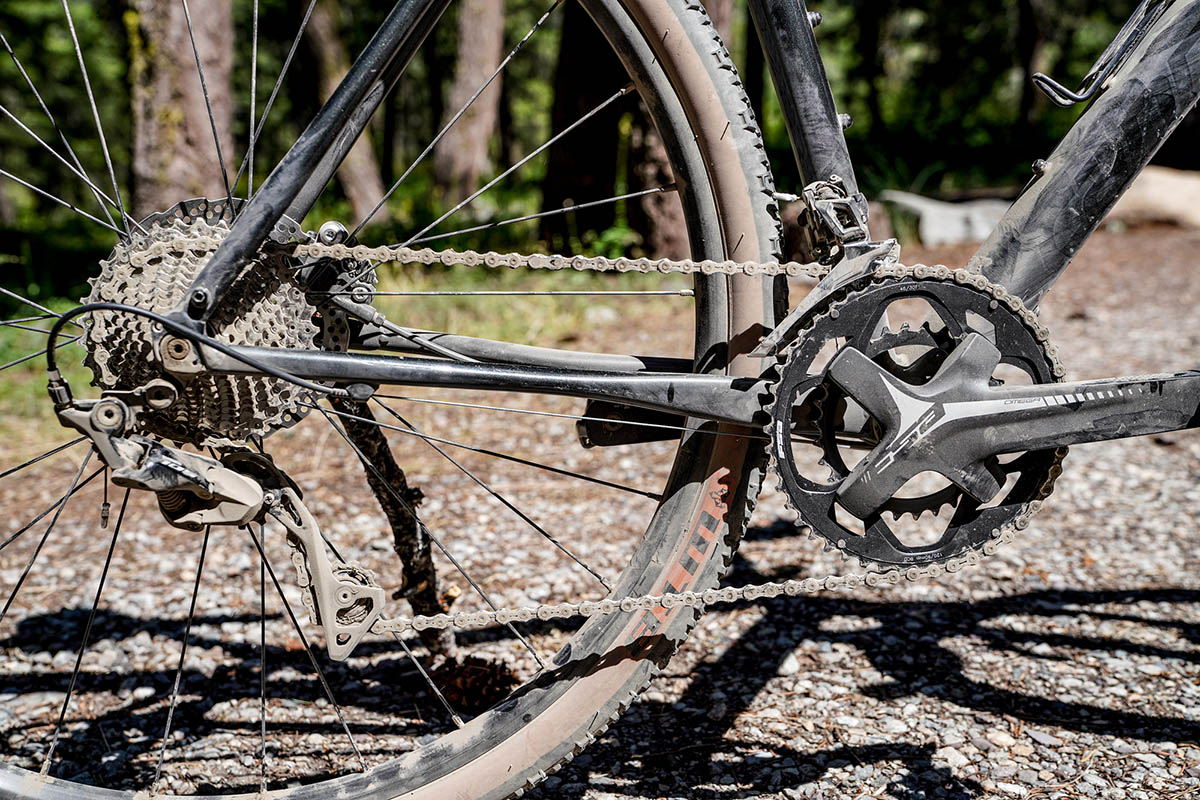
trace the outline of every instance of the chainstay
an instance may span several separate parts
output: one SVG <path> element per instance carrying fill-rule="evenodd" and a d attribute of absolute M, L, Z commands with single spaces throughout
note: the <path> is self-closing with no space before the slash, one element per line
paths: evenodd
<path fill-rule="evenodd" d="M 694 592 L 652 594 L 623 598 L 464 612 L 377 619 L 370 629 L 376 635 L 451 628 L 469 630 L 497 624 L 604 616 L 648 610 L 687 607 L 702 611 L 709 606 L 787 596 L 791 597 L 864 587 L 880 588 L 935 578 L 974 566 L 1016 538 L 1016 532 L 1026 528 L 1061 473 L 1061 456 L 1043 485 L 1039 498 L 1029 503 L 1010 523 L 993 531 L 991 538 L 977 549 L 939 563 L 788 580 Z M 498 268 L 638 273 L 775 276 L 821 280 L 830 270 L 823 265 L 794 262 L 752 262 L 595 257 L 421 249 L 307 242 L 280 246 L 281 250 L 295 257 L 365 262 Z M 1017 296 L 977 273 L 943 266 L 909 266 L 885 262 L 869 279 L 951 280 L 989 294 L 1021 318 L 1043 344 L 1055 377 L 1060 380 L 1065 374 L 1047 330 Z M 135 266 L 184 246 L 193 251 L 215 251 L 225 236 L 214 229 L 214 235 L 152 243 L 131 258 Z"/>

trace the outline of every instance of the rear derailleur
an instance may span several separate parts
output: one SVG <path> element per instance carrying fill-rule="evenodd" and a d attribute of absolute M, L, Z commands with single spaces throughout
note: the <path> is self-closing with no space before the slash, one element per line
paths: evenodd
<path fill-rule="evenodd" d="M 285 526 L 305 604 L 314 623 L 322 626 L 330 658 L 345 660 L 381 616 L 384 592 L 370 571 L 327 553 L 326 542 L 314 518 L 302 502 L 300 489 L 267 455 L 243 449 L 228 449 L 219 459 L 171 447 L 135 432 L 138 411 L 166 401 L 174 388 L 168 381 L 155 381 L 137 390 L 126 392 L 107 391 L 99 400 L 75 400 L 63 381 L 52 378 L 50 391 L 60 423 L 87 436 L 111 472 L 114 485 L 155 492 L 162 515 L 172 526 L 195 532 L 214 525 L 246 526 L 272 516 Z"/>

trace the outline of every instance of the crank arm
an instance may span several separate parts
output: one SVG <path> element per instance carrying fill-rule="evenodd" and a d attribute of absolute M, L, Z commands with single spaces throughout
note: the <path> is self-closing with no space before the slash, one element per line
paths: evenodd
<path fill-rule="evenodd" d="M 310 593 L 314 602 L 314 615 L 324 631 L 327 650 L 331 658 L 337 661 L 345 660 L 382 614 L 383 588 L 337 578 L 318 525 L 293 488 L 282 488 L 268 493 L 266 500 L 267 512 L 280 521 L 299 546 L 308 565 L 310 585 L 301 588 Z M 362 608 L 365 603 L 366 609 L 359 620 L 346 622 L 344 617 L 353 610 Z"/>
<path fill-rule="evenodd" d="M 482 363 L 460 363 L 441 360 L 269 348 L 235 347 L 230 350 L 251 360 L 308 379 L 375 385 L 386 384 L 558 395 L 610 401 L 649 409 L 748 426 L 760 427 L 760 413 L 770 385 L 765 381 L 741 377 L 679 373 L 618 372 Z M 205 371 L 232 374 L 261 374 L 258 370 L 232 356 L 226 355 L 201 344 L 200 353 Z"/>
<path fill-rule="evenodd" d="M 839 499 L 850 512 L 864 516 L 876 510 L 913 476 L 927 470 L 940 473 L 982 503 L 1000 491 L 1000 481 L 984 460 L 1001 454 L 1052 449 L 1082 443 L 1121 439 L 1200 426 L 1200 371 L 1056 384 L 1024 386 L 992 386 L 988 384 L 1001 354 L 986 338 L 972 333 L 927 384 L 916 386 L 900 381 L 858 351 L 847 347 L 830 364 L 829 377 L 881 422 L 887 431 L 880 445 L 860 461 L 838 489 Z"/>

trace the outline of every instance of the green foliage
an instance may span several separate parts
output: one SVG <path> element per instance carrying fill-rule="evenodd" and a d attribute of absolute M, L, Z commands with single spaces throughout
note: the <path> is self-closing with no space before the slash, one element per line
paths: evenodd
<path fill-rule="evenodd" d="M 919 4 L 905 0 L 854 0 L 811 4 L 825 15 L 818 36 L 839 110 L 851 113 L 856 121 L 846 135 L 858 165 L 860 182 L 870 194 L 890 187 L 937 193 L 997 185 L 1019 185 L 1026 180 L 1030 161 L 1045 156 L 1071 125 L 1079 111 L 1054 108 L 1028 81 L 1032 72 L 1043 71 L 1068 83 L 1079 82 L 1134 8 L 1133 0 L 1098 5 L 1078 0 L 928 0 Z M 778 139 L 778 127 L 767 125 L 768 141 L 775 157 L 786 155 L 786 138 Z"/>
<path fill-rule="evenodd" d="M 1046 154 L 1077 112 L 1056 110 L 1030 88 L 1027 72 L 1034 67 L 1070 82 L 1082 76 L 1133 6 L 1133 0 L 1098 5 L 1079 0 L 877 0 L 813 1 L 826 19 L 818 33 L 839 108 L 855 115 L 855 125 L 847 133 L 864 188 L 873 193 L 888 186 L 934 192 L 1023 182 L 1029 161 Z M 368 129 L 389 184 L 418 162 L 363 237 L 368 242 L 403 241 L 451 208 L 424 149 L 451 113 L 446 98 L 458 49 L 456 7 L 453 3 Z M 0 178 L 0 250 L 5 282 L 26 286 L 38 297 L 79 297 L 85 280 L 113 244 L 114 234 L 20 185 Z M 8 0 L 0 5 L 0 30 L 39 91 L 87 173 L 105 193 L 114 193 L 60 0 Z M 136 14 L 128 0 L 74 0 L 70 5 L 121 194 L 128 199 L 131 186 L 131 85 L 153 43 L 139 40 Z M 563 15 L 557 13 L 504 70 L 501 128 L 490 143 L 492 175 L 547 141 Z M 493 227 L 429 244 L 499 250 L 555 246 L 611 256 L 638 250 L 642 236 L 621 205 L 602 230 L 569 229 L 564 241 L 540 242 L 538 220 Z M 272 107 L 257 147 L 255 182 L 259 184 L 319 108 L 314 56 L 304 40 Z M 101 204 L 86 185 L 8 119 L 0 119 L 0 168 L 102 218 Z M 543 210 L 541 187 L 549 165 L 544 153 L 430 233 L 478 226 Z M 291 0 L 261 0 L 255 114 L 261 118 L 300 21 L 302 6 Z M 251 16 L 255 0 L 234 0 L 234 164 L 240 162 L 250 138 Z M 60 153 L 66 150 L 11 58 L 0 52 L 0 103 Z M 762 119 L 765 138 L 783 189 L 796 189 L 786 129 L 768 81 Z M 357 4 L 342 8 L 342 37 L 351 55 L 363 49 L 389 4 Z M 541 0 L 505 0 L 506 48 L 516 43 L 546 9 Z M 305 222 L 312 228 L 328 218 L 356 221 L 335 180 Z M 630 165 L 629 119 L 612 137 L 621 161 L 614 193 L 626 192 Z M 743 8 L 737 18 L 733 51 L 743 60 L 753 34 Z M 245 177 L 236 192 L 249 189 Z"/>

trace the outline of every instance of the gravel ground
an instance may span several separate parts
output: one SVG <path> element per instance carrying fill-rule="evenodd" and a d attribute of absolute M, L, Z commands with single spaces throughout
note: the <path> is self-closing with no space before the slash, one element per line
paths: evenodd
<path fill-rule="evenodd" d="M 922 584 L 737 606 L 708 613 L 676 659 L 624 718 L 531 796 L 542 798 L 825 798 L 1032 797 L 1169 798 L 1200 794 L 1200 635 L 1198 435 L 1186 434 L 1076 448 L 1048 505 L 1016 542 L 977 569 Z M 131 505 L 54 761 L 53 774 L 120 786 L 145 788 L 152 781 L 184 636 L 202 537 L 166 528 L 143 501 Z M 1072 379 L 1190 367 L 1197 348 L 1200 292 L 1188 257 L 1200 234 L 1146 229 L 1095 237 L 1043 309 Z M 258 561 L 245 534 L 219 529 L 209 542 L 161 786 L 176 791 L 258 787 Z M 113 528 L 97 530 L 98 480 L 67 508 L 0 631 L 0 753 L 36 769 L 51 737 Z M 497 603 L 512 604 L 601 596 L 598 585 L 420 442 L 393 435 L 412 480 L 426 491 L 425 520 Z M 349 770 L 354 761 L 294 628 L 267 578 L 268 780 L 278 786 L 286 773 Z M 381 642 L 367 641 L 344 666 L 319 658 L 369 764 L 444 731 L 447 717 L 409 662 Z M 536 508 L 538 522 L 600 570 L 615 575 L 639 531 L 638 502 L 617 507 L 608 493 L 551 475 L 498 467 L 481 453 L 454 452 L 462 464 L 522 507 Z M 290 472 L 307 492 L 309 506 L 347 556 L 378 570 L 386 587 L 395 565 L 376 505 L 362 491 L 360 470 L 328 426 L 307 423 L 278 438 Z M 442 406 L 396 403 L 419 429 L 563 466 L 619 484 L 648 486 L 647 464 L 671 452 L 668 444 L 643 445 L 636 456 L 579 450 L 567 419 L 539 418 L 532 429 Z M 765 493 L 728 581 L 733 585 L 848 569 L 791 526 L 779 495 Z M 64 457 L 49 461 L 25 482 L 0 481 L 0 514 L 17 521 L 50 502 L 79 465 Z M 530 655 L 511 637 L 483 632 L 462 641 L 525 677 L 536 667 Z M 42 526 L 0 554 L 0 586 L 14 585 L 41 538 Z M 267 529 L 267 548 L 292 608 L 301 609 L 280 531 Z M 659 350 L 666 319 L 646 312 L 629 345 L 643 351 Z M 971 250 L 907 251 L 905 262 L 962 264 Z M 570 631 L 539 628 L 528 635 L 535 650 L 549 655 Z M 481 601 L 443 558 L 439 572 L 465 592 L 455 609 L 480 608 Z M 580 533 L 578 519 L 592 519 L 607 535 Z M 543 410 L 578 412 L 570 401 L 550 400 Z"/>

